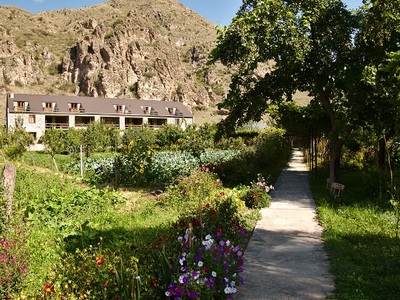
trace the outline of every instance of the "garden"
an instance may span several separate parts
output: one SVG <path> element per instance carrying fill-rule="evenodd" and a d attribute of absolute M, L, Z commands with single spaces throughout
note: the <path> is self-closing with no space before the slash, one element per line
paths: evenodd
<path fill-rule="evenodd" d="M 259 209 L 269 205 L 271 185 L 288 159 L 291 151 L 290 140 L 281 129 L 270 128 L 260 131 L 243 130 L 232 137 L 215 140 L 215 129 L 214 125 L 190 126 L 185 130 L 168 125 L 158 130 L 133 127 L 120 136 L 118 132 L 102 124 L 92 123 L 87 131 L 68 131 L 48 130 L 42 141 L 46 146 L 45 152 L 25 152 L 21 150 L 30 139 L 18 138 L 25 133 L 18 131 L 2 132 L 2 156 L 17 167 L 14 195 L 12 201 L 3 197 L 0 212 L 0 293 L 4 299 L 231 299 L 240 285 L 244 284 L 243 271 L 243 254 L 255 223 L 260 218 Z M 83 158 L 80 162 L 79 145 L 83 145 Z M 11 213 L 5 209 L 12 203 Z"/>

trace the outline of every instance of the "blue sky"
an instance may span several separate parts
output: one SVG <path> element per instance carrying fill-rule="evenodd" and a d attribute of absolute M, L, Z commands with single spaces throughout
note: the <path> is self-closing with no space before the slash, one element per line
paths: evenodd
<path fill-rule="evenodd" d="M 195 11 L 215 24 L 222 25 L 228 25 L 238 10 L 243 0 L 180 0 L 178 1 Z M 67 8 L 78 8 L 86 6 L 89 6 L 105 2 L 107 0 L 70 0 L 66 1 L 60 0 L 0 0 L 0 5 L 11 5 L 19 7 L 34 13 L 45 10 L 50 10 Z M 349 8 L 355 8 L 362 4 L 362 0 L 344 0 L 347 4 Z M 158 1 L 156 0 L 148 0 L 151 1 Z M 136 0 L 129 0 L 134 1 Z"/>

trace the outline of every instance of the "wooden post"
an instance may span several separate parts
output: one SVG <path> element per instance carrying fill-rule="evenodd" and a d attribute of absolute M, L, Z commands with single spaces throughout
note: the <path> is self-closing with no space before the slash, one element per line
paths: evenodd
<path fill-rule="evenodd" d="M 9 164 L 5 164 L 4 168 L 3 169 L 2 182 L 4 189 L 4 198 L 6 202 L 6 211 L 7 221 L 9 222 L 11 218 L 12 211 L 13 197 L 15 185 L 16 175 L 16 167 L 13 165 Z"/>
<path fill-rule="evenodd" d="M 118 190 L 119 186 L 120 176 L 120 169 L 119 171 L 120 166 L 120 162 L 118 158 L 116 157 L 114 160 L 114 190 Z"/>

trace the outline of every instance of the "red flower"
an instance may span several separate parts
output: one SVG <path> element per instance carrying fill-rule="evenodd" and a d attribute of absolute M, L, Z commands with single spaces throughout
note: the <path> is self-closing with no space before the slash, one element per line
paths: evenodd
<path fill-rule="evenodd" d="M 49 294 L 53 292 L 54 292 L 54 285 L 53 287 L 50 283 L 46 283 L 45 287 L 44 288 L 44 292 Z"/>
<path fill-rule="evenodd" d="M 180 226 L 183 227 L 186 225 L 184 220 L 180 220 L 179 223 Z"/>
<path fill-rule="evenodd" d="M 97 257 L 95 261 L 96 266 L 98 267 L 102 266 L 104 262 L 104 258 L 102 257 Z"/>
<path fill-rule="evenodd" d="M 216 212 L 213 208 L 210 212 L 210 213 L 212 216 L 216 215 Z"/>
<path fill-rule="evenodd" d="M 206 208 L 210 208 L 210 204 L 208 202 L 206 205 Z"/>
<path fill-rule="evenodd" d="M 224 192 L 220 192 L 220 195 L 221 197 L 225 195 Z"/>
<path fill-rule="evenodd" d="M 201 225 L 199 220 L 198 220 L 194 218 L 193 217 L 192 222 L 193 226 L 200 226 Z"/>
<path fill-rule="evenodd" d="M 151 286 L 152 288 L 156 288 L 158 285 L 158 280 L 154 278 L 151 280 Z"/>

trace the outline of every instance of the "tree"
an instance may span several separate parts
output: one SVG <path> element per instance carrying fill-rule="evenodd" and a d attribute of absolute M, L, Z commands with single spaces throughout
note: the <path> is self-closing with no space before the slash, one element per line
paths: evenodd
<path fill-rule="evenodd" d="M 353 100 L 353 112 L 355 123 L 379 137 L 378 156 L 378 165 L 382 168 L 384 167 L 385 157 L 386 142 L 396 135 L 398 131 L 398 121 L 400 114 L 400 109 L 398 95 L 399 91 L 398 72 L 393 64 L 396 60 L 396 54 L 399 50 L 400 30 L 400 0 L 374 0 L 366 4 L 360 12 L 360 28 L 355 37 L 355 44 L 357 48 L 356 64 L 353 70 L 354 83 L 347 96 Z"/>
<path fill-rule="evenodd" d="M 6 159 L 15 160 L 20 158 L 30 145 L 33 144 L 34 140 L 32 136 L 22 128 L 14 128 L 12 129 L 0 128 L 0 155 L 4 157 L 5 161 Z"/>
<path fill-rule="evenodd" d="M 229 109 L 229 115 L 220 125 L 224 131 L 233 130 L 236 126 L 252 120 L 258 121 L 271 103 L 280 103 L 293 100 L 293 96 L 296 91 L 307 91 L 312 98 L 314 103 L 322 107 L 329 119 L 330 161 L 330 178 L 332 182 L 338 180 L 341 151 L 346 137 L 351 131 L 346 114 L 351 103 L 344 96 L 350 84 L 347 77 L 346 67 L 351 64 L 354 54 L 354 47 L 353 39 L 358 23 L 357 17 L 348 10 L 340 0 L 295 0 L 291 1 L 275 0 L 244 0 L 243 4 L 230 26 L 223 29 L 219 34 L 216 47 L 211 54 L 211 63 L 220 60 L 224 65 L 237 67 L 237 72 L 233 75 L 229 93 L 220 107 Z M 270 64 L 269 71 L 260 74 L 259 69 L 266 64 Z"/>
<path fill-rule="evenodd" d="M 51 156 L 54 165 L 57 172 L 59 171 L 58 166 L 56 162 L 55 155 L 62 152 L 66 151 L 67 141 L 66 136 L 66 132 L 62 130 L 53 128 L 47 129 L 42 138 L 42 142 L 45 146 L 46 150 Z"/>

